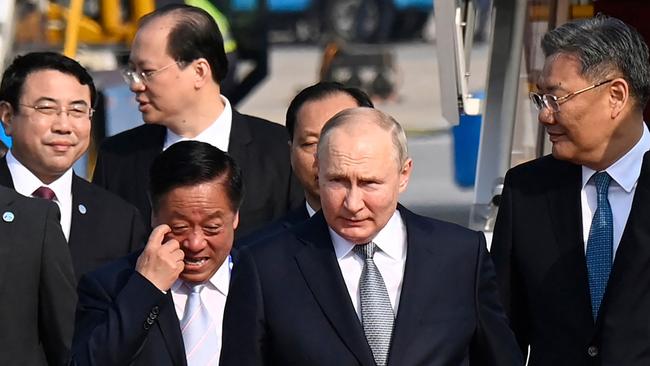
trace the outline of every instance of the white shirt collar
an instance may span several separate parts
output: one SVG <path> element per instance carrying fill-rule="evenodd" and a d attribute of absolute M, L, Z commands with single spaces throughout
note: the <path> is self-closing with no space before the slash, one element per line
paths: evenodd
<path fill-rule="evenodd" d="M 404 237 L 405 227 L 399 211 L 396 210 L 387 223 L 377 234 L 372 240 L 379 248 L 383 252 L 391 258 L 397 260 L 404 257 L 406 246 L 401 240 L 394 239 Z M 335 231 L 328 227 L 336 255 L 338 260 L 350 254 L 355 244 L 338 235 Z"/>
<path fill-rule="evenodd" d="M 643 161 L 643 157 L 646 151 L 650 150 L 650 134 L 647 127 L 644 122 L 643 132 L 639 141 L 623 156 L 605 170 L 617 184 L 623 188 L 629 194 L 635 186 L 638 180 L 640 174 Z M 582 167 L 582 188 L 586 187 L 585 186 L 596 171 L 583 165 Z"/>
<path fill-rule="evenodd" d="M 229 295 L 228 294 L 229 286 L 230 282 L 231 262 L 230 256 L 228 256 L 223 262 L 215 274 L 205 283 L 208 288 L 215 289 L 221 293 L 225 296 Z M 172 286 L 171 291 L 179 293 L 189 293 L 189 290 L 187 286 L 182 286 L 185 282 L 181 279 L 177 279 Z"/>
<path fill-rule="evenodd" d="M 225 152 L 228 151 L 230 134 L 232 123 L 232 108 L 227 98 L 221 95 L 220 97 L 224 104 L 224 110 L 212 124 L 193 138 L 186 138 L 178 135 L 168 129 L 167 130 L 163 150 L 165 150 L 170 146 L 181 141 L 190 140 L 204 142 L 212 145 Z"/>
<path fill-rule="evenodd" d="M 72 191 L 72 182 L 73 172 L 72 168 L 68 169 L 63 175 L 53 182 L 49 184 L 44 183 L 19 161 L 13 155 L 10 150 L 6 156 L 8 166 L 15 189 L 20 194 L 30 197 L 35 190 L 42 186 L 49 187 L 56 195 L 56 200 L 60 202 L 63 201 L 71 201 Z"/>
<path fill-rule="evenodd" d="M 307 201 L 305 201 L 305 203 L 306 209 L 310 218 L 317 212 L 311 207 Z"/>

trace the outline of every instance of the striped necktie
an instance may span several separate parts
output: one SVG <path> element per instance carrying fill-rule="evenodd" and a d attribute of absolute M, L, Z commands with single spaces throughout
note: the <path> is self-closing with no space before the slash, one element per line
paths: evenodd
<path fill-rule="evenodd" d="M 218 365 L 219 355 L 217 351 L 219 342 L 216 330 L 216 323 L 213 321 L 201 299 L 200 293 L 206 285 L 193 285 L 186 284 L 191 290 L 187 300 L 181 325 L 182 334 L 188 366 L 193 366 Z"/>
<path fill-rule="evenodd" d="M 372 351 L 377 366 L 385 366 L 387 363 L 393 329 L 394 319 L 394 315 L 393 310 L 387 290 L 381 274 L 376 266 L 373 258 L 376 250 L 376 244 L 371 242 L 367 244 L 356 245 L 353 250 L 363 259 L 364 265 L 359 282 L 360 303 L 362 324 L 367 341 Z"/>

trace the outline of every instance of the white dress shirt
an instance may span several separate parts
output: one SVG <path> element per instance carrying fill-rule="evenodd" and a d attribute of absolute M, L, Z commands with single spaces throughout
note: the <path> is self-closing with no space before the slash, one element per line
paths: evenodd
<path fill-rule="evenodd" d="M 69 240 L 72 211 L 72 184 L 73 170 L 69 169 L 60 177 L 50 184 L 45 184 L 20 162 L 14 156 L 10 150 L 6 156 L 8 168 L 10 172 L 15 189 L 20 194 L 28 197 L 32 197 L 32 193 L 37 189 L 42 186 L 48 187 L 55 193 L 56 197 L 54 201 L 58 204 L 61 215 L 60 220 L 60 224 L 66 239 Z"/>
<path fill-rule="evenodd" d="M 194 138 L 186 138 L 178 135 L 168 129 L 167 130 L 163 150 L 178 142 L 189 140 L 207 143 L 225 152 L 228 152 L 230 134 L 232 122 L 232 109 L 227 98 L 221 95 L 220 97 L 224 104 L 224 110 L 214 122 L 207 128 L 201 132 Z"/>
<path fill-rule="evenodd" d="M 605 170 L 612 178 L 608 191 L 608 198 L 612 212 L 613 222 L 613 256 L 616 254 L 630 211 L 642 165 L 644 153 L 650 149 L 650 134 L 644 123 L 642 136 L 635 146 L 622 157 Z M 581 199 L 583 234 L 585 253 L 587 245 L 592 220 L 597 208 L 597 192 L 595 184 L 591 178 L 597 171 L 582 165 L 582 180 Z"/>
<path fill-rule="evenodd" d="M 400 214 L 397 209 L 384 228 L 383 227 L 373 240 L 379 250 L 375 251 L 374 261 L 383 278 L 395 316 L 397 315 L 407 251 L 406 229 Z M 361 320 L 360 305 L 359 282 L 364 264 L 363 260 L 352 250 L 355 245 L 340 236 L 330 228 L 330 233 L 339 266 L 354 307 Z"/>
<path fill-rule="evenodd" d="M 231 261 L 229 256 L 205 285 L 206 285 L 200 293 L 200 297 L 210 316 L 215 322 L 215 326 L 219 342 L 216 346 L 219 354 L 222 346 L 222 330 L 224 310 L 230 282 Z M 179 322 L 182 320 L 187 300 L 191 290 L 188 286 L 184 286 L 184 282 L 179 279 L 171 287 L 173 301 Z"/>

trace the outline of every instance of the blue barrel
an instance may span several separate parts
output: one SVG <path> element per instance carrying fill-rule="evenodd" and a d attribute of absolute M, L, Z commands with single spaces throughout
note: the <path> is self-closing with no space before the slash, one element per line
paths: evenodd
<path fill-rule="evenodd" d="M 462 187 L 473 187 L 475 182 L 478 153 L 482 115 L 469 115 L 461 114 L 459 124 L 453 127 L 454 167 L 454 175 L 456 183 Z"/>

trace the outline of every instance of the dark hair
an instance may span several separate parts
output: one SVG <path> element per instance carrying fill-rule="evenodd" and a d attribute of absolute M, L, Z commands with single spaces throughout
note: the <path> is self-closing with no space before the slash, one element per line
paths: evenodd
<path fill-rule="evenodd" d="M 642 37 L 635 29 L 616 18 L 600 15 L 591 18 L 570 22 L 548 32 L 542 39 L 541 46 L 546 57 L 556 54 L 563 53 L 576 55 L 582 64 L 581 74 L 592 81 L 597 82 L 608 77 L 623 77 L 630 85 L 630 93 L 637 103 L 637 107 L 643 109 L 650 96 L 650 71 L 648 47 Z M 610 75 L 613 73 L 620 73 L 623 75 Z"/>
<path fill-rule="evenodd" d="M 300 91 L 291 102 L 287 110 L 286 115 L 285 125 L 288 131 L 289 139 L 293 141 L 294 132 L 297 121 L 297 115 L 301 107 L 308 102 L 317 100 L 321 100 L 339 93 L 346 94 L 355 99 L 359 107 L 364 107 L 375 108 L 368 95 L 360 89 L 353 87 L 347 87 L 337 82 L 319 82 Z"/>
<path fill-rule="evenodd" d="M 160 199 L 172 190 L 179 187 L 192 186 L 217 180 L 224 186 L 233 211 L 237 211 L 243 199 L 243 182 L 240 169 L 230 155 L 209 144 L 196 141 L 184 141 L 174 144 L 157 156 L 150 169 L 150 178 L 149 191 L 152 207 L 154 212 L 158 211 Z"/>
<path fill-rule="evenodd" d="M 0 86 L 0 101 L 4 101 L 10 104 L 14 110 L 18 110 L 19 99 L 22 95 L 25 81 L 29 75 L 37 71 L 54 70 L 75 77 L 81 85 L 86 85 L 90 88 L 91 107 L 95 107 L 97 97 L 96 90 L 93 80 L 87 70 L 76 61 L 68 57 L 58 53 L 52 52 L 32 52 L 21 56 L 17 56 L 4 72 Z"/>
<path fill-rule="evenodd" d="M 211 15 L 202 9 L 184 4 L 171 4 L 160 8 L 142 17 L 139 25 L 140 29 L 155 19 L 168 16 L 175 22 L 168 34 L 167 47 L 167 52 L 174 60 L 187 64 L 199 58 L 205 58 L 210 66 L 214 82 L 221 83 L 228 71 L 228 63 L 225 51 L 223 38 L 217 24 Z"/>

